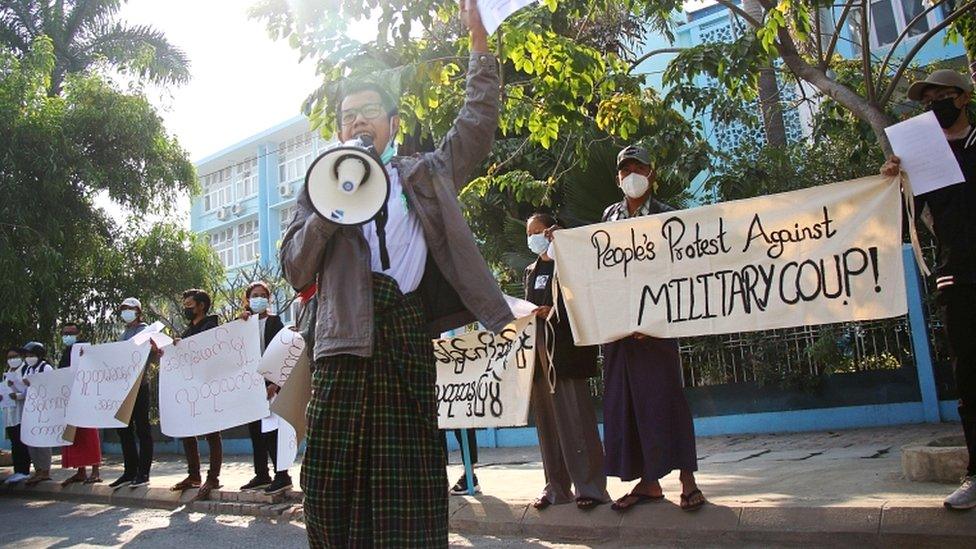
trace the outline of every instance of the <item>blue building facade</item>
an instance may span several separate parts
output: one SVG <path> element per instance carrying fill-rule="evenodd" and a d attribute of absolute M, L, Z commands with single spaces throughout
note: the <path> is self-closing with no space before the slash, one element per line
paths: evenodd
<path fill-rule="evenodd" d="M 277 267 L 280 241 L 294 213 L 296 194 L 300 191 L 308 165 L 330 144 L 310 129 L 309 121 L 304 117 L 296 117 L 233 145 L 196 163 L 202 190 L 201 194 L 192 199 L 190 218 L 191 230 L 206 237 L 226 269 L 228 280 L 233 279 L 241 270 L 258 265 L 273 269 Z M 288 321 L 294 318 L 294 311 L 278 311 Z"/>

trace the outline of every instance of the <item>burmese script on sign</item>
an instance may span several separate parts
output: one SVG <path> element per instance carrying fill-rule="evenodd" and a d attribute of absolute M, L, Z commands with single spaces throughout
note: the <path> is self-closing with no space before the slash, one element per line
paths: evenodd
<path fill-rule="evenodd" d="M 438 405 L 439 427 L 443 429 L 501 427 L 526 425 L 534 364 L 536 324 L 533 316 L 527 316 L 508 325 L 498 335 L 488 331 L 471 332 L 457 337 L 434 340 L 434 353 L 437 365 L 437 378 L 436 393 Z"/>
<path fill-rule="evenodd" d="M 21 425 L 21 439 L 27 446 L 38 447 L 57 447 L 71 445 L 73 438 L 73 428 L 69 427 L 66 415 L 75 373 L 69 368 L 35 374 L 29 378 L 30 385 L 27 389 Z"/>
<path fill-rule="evenodd" d="M 247 321 L 239 320 L 202 332 L 165 348 L 160 362 L 159 383 L 159 403 L 161 431 L 170 437 L 186 437 L 203 435 L 255 421 L 270 414 L 264 379 L 257 371 L 261 356 L 257 316 L 253 316 Z"/>
<path fill-rule="evenodd" d="M 663 338 L 749 331 L 891 317 L 906 314 L 906 303 L 901 246 L 901 216 L 898 183 L 878 176 L 767 196 L 555 232 L 554 252 L 558 277 L 577 345 L 605 344 L 637 332 Z"/>

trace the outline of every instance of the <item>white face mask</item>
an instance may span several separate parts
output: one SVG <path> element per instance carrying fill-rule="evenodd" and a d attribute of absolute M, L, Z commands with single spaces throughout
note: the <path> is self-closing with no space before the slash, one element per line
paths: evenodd
<path fill-rule="evenodd" d="M 136 311 L 129 309 L 121 311 L 120 315 L 122 319 L 126 324 L 131 323 L 136 320 L 137 315 Z"/>
<path fill-rule="evenodd" d="M 28 367 L 32 367 L 36 366 L 39 360 L 38 357 L 30 356 L 25 358 L 25 361 Z"/>
<path fill-rule="evenodd" d="M 547 250 L 549 246 L 549 242 L 543 233 L 539 233 L 528 236 L 527 241 L 528 248 L 536 255 L 540 255 Z"/>
<path fill-rule="evenodd" d="M 262 314 L 267 311 L 268 307 L 268 299 L 263 297 L 255 297 L 249 299 L 249 306 L 252 311 L 257 314 Z"/>
<path fill-rule="evenodd" d="M 649 187 L 649 181 L 646 176 L 636 173 L 631 173 L 621 180 L 620 186 L 625 195 L 634 199 L 642 197 L 647 191 Z"/>
<path fill-rule="evenodd" d="M 8 368 L 12 370 L 19 368 L 23 365 L 22 359 L 18 358 L 8 358 L 7 360 Z"/>

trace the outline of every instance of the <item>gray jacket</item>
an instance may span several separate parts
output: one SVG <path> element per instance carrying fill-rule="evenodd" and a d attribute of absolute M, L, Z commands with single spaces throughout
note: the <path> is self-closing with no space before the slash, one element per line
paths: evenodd
<path fill-rule="evenodd" d="M 434 334 L 477 320 L 493 331 L 499 331 L 514 318 L 465 221 L 456 195 L 467 182 L 471 172 L 489 153 L 497 127 L 499 95 L 498 63 L 492 55 L 472 54 L 467 75 L 466 100 L 453 126 L 438 149 L 430 153 L 394 159 L 409 205 L 419 218 L 429 250 L 428 260 L 420 291 L 424 299 L 429 331 Z M 373 303 L 370 252 L 361 228 L 338 225 L 316 214 L 310 204 L 306 192 L 299 193 L 295 215 L 282 241 L 280 256 L 285 278 L 295 289 L 302 290 L 318 281 L 314 358 L 346 354 L 368 357 L 372 355 L 373 337 Z"/>

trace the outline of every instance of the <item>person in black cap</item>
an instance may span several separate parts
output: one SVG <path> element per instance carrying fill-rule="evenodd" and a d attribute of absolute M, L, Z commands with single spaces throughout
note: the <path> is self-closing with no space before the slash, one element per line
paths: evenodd
<path fill-rule="evenodd" d="M 693 420 L 682 386 L 680 357 L 676 340 L 653 338 L 640 333 L 603 345 L 605 390 L 604 401 L 604 423 L 605 467 L 607 475 L 618 477 L 625 481 L 641 480 L 632 490 L 613 504 L 613 510 L 624 511 L 638 504 L 664 499 L 659 479 L 678 468 L 682 485 L 681 508 L 690 511 L 701 507 L 706 501 L 696 483 L 697 457 Z M 617 157 L 618 185 L 626 197 L 605 210 L 602 221 L 612 221 L 665 212 L 674 209 L 653 197 L 655 177 L 648 151 L 641 146 L 631 145 L 622 150 Z"/>
<path fill-rule="evenodd" d="M 30 378 L 37 374 L 54 370 L 54 366 L 47 362 L 46 358 L 47 354 L 44 345 L 34 340 L 24 345 L 21 354 L 24 359 L 25 365 L 22 371 L 24 384 L 29 387 L 30 383 Z M 50 480 L 50 472 L 52 456 L 51 448 L 28 447 L 30 458 L 36 470 L 24 483 L 28 486 L 33 486 L 43 481 Z"/>
<path fill-rule="evenodd" d="M 958 407 L 969 455 L 967 472 L 960 487 L 943 502 L 950 509 L 968 509 L 976 507 L 976 329 L 976 254 L 976 226 L 972 217 L 976 207 L 976 134 L 970 120 L 967 108 L 972 98 L 973 82 L 966 76 L 956 71 L 944 69 L 935 71 L 923 80 L 915 82 L 909 87 L 908 96 L 933 112 L 942 128 L 964 176 L 964 182 L 919 195 L 915 198 L 917 212 L 936 240 L 937 265 L 935 271 L 938 301 L 952 358 L 959 401 Z M 900 171 L 900 160 L 893 155 L 881 168 L 882 175 L 897 176 Z"/>

